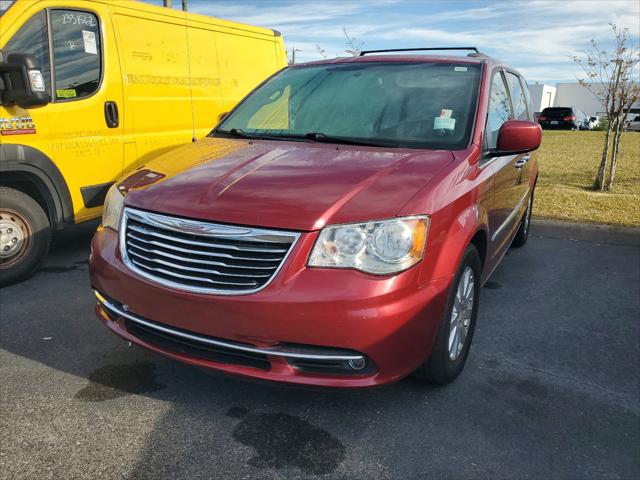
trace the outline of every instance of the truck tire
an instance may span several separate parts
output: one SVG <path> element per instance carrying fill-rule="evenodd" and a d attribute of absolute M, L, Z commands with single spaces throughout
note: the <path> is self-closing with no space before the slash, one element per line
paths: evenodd
<path fill-rule="evenodd" d="M 48 252 L 51 238 L 51 228 L 49 220 L 44 210 L 33 198 L 22 192 L 8 187 L 0 187 L 0 287 L 9 285 L 30 277 L 42 263 Z"/>

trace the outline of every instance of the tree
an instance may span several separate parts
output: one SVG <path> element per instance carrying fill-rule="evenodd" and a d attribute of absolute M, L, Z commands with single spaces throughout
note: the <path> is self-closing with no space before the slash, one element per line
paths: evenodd
<path fill-rule="evenodd" d="M 349 47 L 345 52 L 355 57 L 360 55 L 363 45 L 364 47 L 364 42 L 359 40 L 355 37 L 351 37 L 348 33 L 346 27 L 343 27 L 343 32 L 345 36 L 346 40 L 345 44 Z"/>
<path fill-rule="evenodd" d="M 640 51 L 637 45 L 633 44 L 628 29 L 620 29 L 614 24 L 610 24 L 615 40 L 614 50 L 610 52 L 600 49 L 595 41 L 591 40 L 589 49 L 580 56 L 573 56 L 573 60 L 581 67 L 586 75 L 586 79 L 580 80 L 580 84 L 589 89 L 600 101 L 607 114 L 607 127 L 605 131 L 604 144 L 599 166 L 594 183 L 594 189 L 599 191 L 610 190 L 613 186 L 616 171 L 620 140 L 624 125 L 626 115 L 631 106 L 640 98 L 640 84 L 638 80 L 638 70 L 640 66 Z"/>
<path fill-rule="evenodd" d="M 328 57 L 326 50 L 321 47 L 320 44 L 316 43 L 316 48 L 318 52 L 322 57 L 323 59 L 327 59 Z"/>

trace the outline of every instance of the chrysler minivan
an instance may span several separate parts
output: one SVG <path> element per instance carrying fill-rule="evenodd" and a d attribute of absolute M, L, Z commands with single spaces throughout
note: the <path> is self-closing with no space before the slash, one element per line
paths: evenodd
<path fill-rule="evenodd" d="M 163 154 L 115 184 L 108 193 L 102 224 L 93 238 L 90 268 L 98 318 L 122 339 L 189 364 L 252 378 L 307 385 L 360 388 L 394 382 L 412 373 L 430 382 L 445 384 L 456 378 L 466 362 L 478 316 L 481 289 L 509 248 L 527 242 L 538 169 L 533 153 L 541 141 L 541 128 L 534 120 L 526 82 L 516 69 L 474 51 L 467 56 L 389 54 L 385 52 L 288 66 L 264 82 L 228 113 L 206 138 Z"/>

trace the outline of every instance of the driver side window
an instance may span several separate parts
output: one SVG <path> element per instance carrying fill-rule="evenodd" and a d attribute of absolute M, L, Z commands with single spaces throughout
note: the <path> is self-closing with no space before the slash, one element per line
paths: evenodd
<path fill-rule="evenodd" d="M 496 148 L 499 129 L 506 121 L 514 118 L 511 103 L 504 80 L 502 72 L 498 71 L 493 74 L 491 85 L 486 131 L 486 147 L 490 149 Z"/>

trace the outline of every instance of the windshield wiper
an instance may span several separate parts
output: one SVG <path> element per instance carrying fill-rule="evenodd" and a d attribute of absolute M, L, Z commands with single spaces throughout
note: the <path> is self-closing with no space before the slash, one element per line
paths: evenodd
<path fill-rule="evenodd" d="M 238 128 L 232 128 L 228 130 L 216 129 L 215 128 L 214 132 L 237 137 L 241 138 L 258 139 L 264 137 L 257 136 Z"/>
<path fill-rule="evenodd" d="M 327 135 L 321 132 L 308 132 L 302 136 L 303 138 L 319 142 L 334 143 L 368 146 L 379 146 L 395 148 L 399 147 L 399 144 L 386 141 L 369 140 L 361 139 L 363 140 L 346 137 Z"/>

